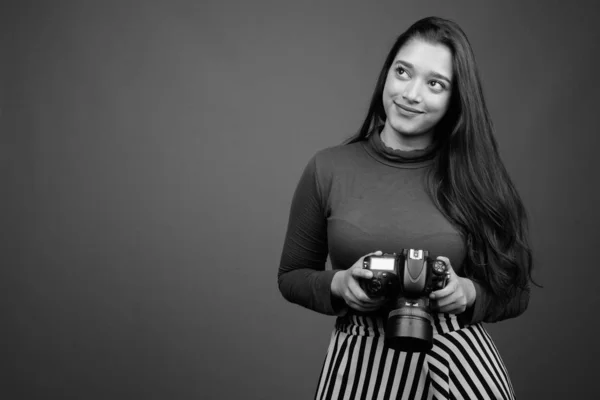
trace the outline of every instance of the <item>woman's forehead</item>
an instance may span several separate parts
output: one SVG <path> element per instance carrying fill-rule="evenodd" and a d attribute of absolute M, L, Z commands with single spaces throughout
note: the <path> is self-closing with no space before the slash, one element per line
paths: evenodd
<path fill-rule="evenodd" d="M 437 74 L 445 76 L 451 79 L 453 74 L 452 52 L 447 46 L 439 43 L 433 43 L 417 38 L 407 41 L 399 50 L 394 60 L 394 63 L 401 63 L 423 74 Z"/>

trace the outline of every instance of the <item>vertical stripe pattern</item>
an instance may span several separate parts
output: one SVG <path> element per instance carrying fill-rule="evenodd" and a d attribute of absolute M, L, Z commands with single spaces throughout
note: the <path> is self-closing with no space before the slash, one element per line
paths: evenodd
<path fill-rule="evenodd" d="M 419 353 L 397 351 L 386 346 L 384 342 L 385 320 L 381 317 L 351 314 L 337 319 L 322 368 L 315 394 L 315 400 L 342 399 L 346 400 L 399 399 L 405 400 L 460 399 L 516 399 L 508 373 L 499 353 L 490 336 L 480 323 L 473 325 L 461 325 L 453 314 L 439 314 L 434 316 L 434 345 L 430 351 Z"/>

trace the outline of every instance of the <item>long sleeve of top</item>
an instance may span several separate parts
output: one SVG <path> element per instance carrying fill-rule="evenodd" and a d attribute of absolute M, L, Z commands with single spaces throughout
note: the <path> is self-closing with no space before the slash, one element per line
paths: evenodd
<path fill-rule="evenodd" d="M 293 196 L 278 274 L 279 289 L 286 300 L 328 316 L 339 314 L 345 303 L 331 294 L 331 282 L 335 273 L 352 266 L 361 256 L 379 250 L 388 253 L 397 253 L 406 248 L 427 249 L 431 257 L 442 256 L 448 257 L 456 273 L 460 276 L 466 253 L 465 243 L 461 235 L 434 205 L 425 188 L 425 177 L 434 155 L 432 149 L 408 152 L 391 149 L 384 145 L 378 134 L 373 134 L 365 141 L 325 149 L 313 156 L 304 170 Z M 475 304 L 459 316 L 468 323 L 494 322 L 518 316 L 528 307 L 529 290 L 515 291 L 515 295 L 505 306 L 500 306 L 483 283 L 474 281 L 476 296 Z M 328 254 L 332 265 L 331 271 L 325 268 Z"/>
<path fill-rule="evenodd" d="M 336 313 L 332 304 L 331 289 L 331 282 L 336 270 L 325 270 L 326 260 L 328 255 L 327 232 L 327 221 L 325 203 L 320 192 L 316 167 L 316 158 L 313 157 L 306 168 L 296 189 L 292 202 L 285 241 L 278 275 L 279 287 L 284 297 L 290 301 L 318 312 L 331 315 Z"/>

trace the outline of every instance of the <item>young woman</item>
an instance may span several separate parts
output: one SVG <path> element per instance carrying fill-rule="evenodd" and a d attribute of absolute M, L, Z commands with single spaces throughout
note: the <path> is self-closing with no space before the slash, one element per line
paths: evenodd
<path fill-rule="evenodd" d="M 528 306 L 532 261 L 524 207 L 499 156 L 472 49 L 465 34 L 455 22 L 431 16 L 418 21 L 399 37 L 389 52 L 378 79 L 366 118 L 358 134 L 344 144 L 319 151 L 309 162 L 294 194 L 278 276 L 280 291 L 287 300 L 320 313 L 338 316 L 316 391 L 316 399 L 447 399 L 513 399 L 514 393 L 505 365 L 481 322 L 494 322 L 519 316 Z M 372 272 L 361 267 L 364 257 L 376 252 L 397 253 L 404 249 L 426 249 L 433 257 L 446 261 L 450 274 L 446 286 L 431 293 L 430 300 L 433 310 L 433 349 L 423 352 L 401 351 L 388 346 L 384 339 L 387 314 L 383 298 L 370 298 L 361 288 L 360 280 L 372 278 Z M 328 255 L 332 265 L 331 271 L 324 268 Z"/>

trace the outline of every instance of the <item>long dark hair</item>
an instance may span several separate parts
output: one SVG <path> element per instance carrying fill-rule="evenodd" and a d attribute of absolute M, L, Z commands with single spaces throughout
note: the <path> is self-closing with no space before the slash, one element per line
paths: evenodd
<path fill-rule="evenodd" d="M 435 129 L 434 138 L 437 154 L 427 181 L 427 188 L 434 203 L 462 234 L 467 244 L 468 251 L 463 267 L 464 275 L 476 280 L 488 288 L 499 301 L 509 301 L 517 287 L 526 288 L 532 277 L 532 252 L 528 242 L 527 215 L 519 195 L 499 155 L 497 143 L 493 135 L 493 127 L 485 101 L 474 55 L 466 35 L 455 22 L 437 17 L 427 17 L 416 22 L 397 38 L 386 59 L 378 78 L 366 117 L 358 133 L 345 142 L 350 143 L 364 140 L 385 123 L 386 117 L 382 96 L 388 72 L 398 52 L 407 41 L 415 38 L 447 46 L 452 52 L 454 77 L 449 107 L 446 113 Z"/>

